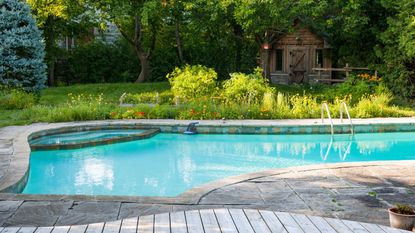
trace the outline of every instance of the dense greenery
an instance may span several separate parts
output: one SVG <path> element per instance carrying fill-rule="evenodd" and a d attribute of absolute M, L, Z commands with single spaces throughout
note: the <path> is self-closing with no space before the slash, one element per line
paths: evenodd
<path fill-rule="evenodd" d="M 5 85 L 22 88 L 27 91 L 37 91 L 45 86 L 46 76 L 46 71 L 44 61 L 44 45 L 42 41 L 41 33 L 38 29 L 35 22 L 30 13 L 29 7 L 23 2 L 12 0 L 1 0 L 0 5 L 0 85 Z"/>
<path fill-rule="evenodd" d="M 187 99 L 198 98 L 212 94 L 215 90 L 217 74 L 214 70 L 200 65 L 192 66 L 187 65 L 182 69 L 177 68 L 172 72 L 167 77 L 172 87 L 172 91 L 175 96 L 180 97 Z"/>
<path fill-rule="evenodd" d="M 175 94 L 167 83 L 131 84 L 93 84 L 45 89 L 37 100 L 32 94 L 13 89 L 3 88 L 0 93 L 0 125 L 5 125 L 38 122 L 53 122 L 110 119 L 158 119 L 162 118 L 177 119 L 192 119 L 196 120 L 211 119 L 278 119 L 301 118 L 320 118 L 321 103 L 325 101 L 329 104 L 333 117 L 339 117 L 340 102 L 346 102 L 349 106 L 352 117 L 366 118 L 371 117 L 392 117 L 415 116 L 415 112 L 409 108 L 399 107 L 393 103 L 394 98 L 390 91 L 377 79 L 367 74 L 362 74 L 353 78 L 354 82 L 348 82 L 332 87 L 320 85 L 289 87 L 291 86 L 280 86 L 272 87 L 257 71 L 252 74 L 234 73 L 228 81 L 214 83 L 211 92 L 206 92 L 206 86 L 201 82 L 197 82 L 192 88 L 192 93 L 205 93 L 201 95 L 187 95 L 183 97 L 181 92 Z M 183 75 L 192 70 L 200 70 L 204 75 L 194 77 L 203 79 L 214 71 L 204 67 L 196 66 L 190 66 L 176 72 Z"/>
<path fill-rule="evenodd" d="M 334 67 L 342 67 L 347 63 L 351 66 L 367 66 L 379 70 L 387 87 L 396 95 L 410 99 L 414 94 L 415 45 L 414 24 L 414 0 L 365 0 L 355 1 L 333 0 L 310 1 L 306 0 L 253 0 L 249 1 L 233 0 L 141 0 L 137 1 L 97 0 L 78 0 L 64 1 L 26 0 L 31 6 L 40 27 L 44 30 L 49 68 L 50 85 L 54 84 L 55 70 L 74 70 L 57 74 L 63 83 L 118 82 L 134 80 L 139 82 L 161 80 L 177 66 L 181 67 L 185 64 L 197 64 L 214 68 L 220 80 L 229 78 L 229 73 L 240 72 L 247 73 L 256 67 L 261 45 L 274 42 L 287 32 L 292 32 L 294 22 L 298 19 L 307 27 L 326 39 L 332 47 L 332 59 Z M 104 44 L 87 45 L 93 36 L 88 32 L 91 27 L 95 26 L 105 30 L 108 22 L 116 25 L 120 31 L 123 46 Z M 78 47 L 70 52 L 57 49 L 57 41 L 64 36 L 75 36 Z M 110 55 L 114 70 L 109 71 L 105 61 L 98 58 L 103 55 Z M 67 60 L 64 67 L 55 67 L 58 58 Z M 80 63 L 84 61 L 84 67 L 80 71 Z M 128 63 L 124 66 L 119 66 L 124 62 Z M 81 58 L 88 51 L 89 55 Z"/>

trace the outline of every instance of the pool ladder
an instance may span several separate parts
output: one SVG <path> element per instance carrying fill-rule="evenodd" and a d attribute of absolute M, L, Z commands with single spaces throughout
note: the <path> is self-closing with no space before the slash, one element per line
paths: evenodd
<path fill-rule="evenodd" d="M 339 152 L 339 156 L 342 161 L 344 161 L 350 152 L 351 147 L 354 135 L 354 132 L 352 120 L 349 113 L 347 105 L 345 102 L 341 102 L 340 105 L 340 119 L 343 124 L 343 113 L 346 113 L 347 116 L 350 124 L 350 133 L 351 139 L 349 139 L 349 142 L 346 149 L 343 154 L 340 149 Z M 331 133 L 331 137 L 330 142 L 326 151 L 327 152 L 323 154 L 322 150 L 320 150 L 320 155 L 324 162 L 327 158 L 331 150 L 332 146 L 334 142 L 334 127 L 333 120 L 331 116 L 328 104 L 325 102 L 323 102 L 321 108 L 321 119 L 323 124 L 324 122 L 324 112 L 326 112 L 329 120 L 330 120 Z"/>
<path fill-rule="evenodd" d="M 330 122 L 330 124 L 331 134 L 334 135 L 334 127 L 333 120 L 331 116 L 330 110 L 328 105 L 327 102 L 323 102 L 321 106 L 321 120 L 323 124 L 324 122 L 324 116 L 326 111 L 327 115 L 327 116 Z M 346 115 L 349 121 L 350 127 L 350 132 L 353 136 L 354 132 L 354 128 L 347 105 L 345 102 L 341 102 L 340 105 L 340 119 L 342 123 L 344 122 L 343 119 L 343 113 L 346 113 Z"/>

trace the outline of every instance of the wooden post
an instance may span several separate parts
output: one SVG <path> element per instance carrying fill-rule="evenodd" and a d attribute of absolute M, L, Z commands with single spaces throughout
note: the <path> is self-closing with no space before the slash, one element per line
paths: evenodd
<path fill-rule="evenodd" d="M 346 63 L 345 70 L 346 75 L 346 79 L 348 79 L 349 75 L 349 65 L 350 64 Z"/>

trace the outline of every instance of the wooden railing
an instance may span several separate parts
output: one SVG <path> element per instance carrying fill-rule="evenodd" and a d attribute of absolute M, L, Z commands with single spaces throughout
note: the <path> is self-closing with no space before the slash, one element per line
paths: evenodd
<path fill-rule="evenodd" d="M 349 67 L 348 63 L 347 65 L 343 68 L 312 68 L 313 71 L 317 71 L 317 78 L 314 80 L 318 81 L 335 82 L 343 82 L 349 77 L 350 73 L 350 72 L 357 71 L 373 71 L 373 69 L 370 69 L 366 67 Z M 341 79 L 333 79 L 331 73 L 332 72 L 344 72 L 346 77 Z M 323 78 L 323 72 L 330 72 L 330 78 Z M 375 77 L 379 76 L 378 75 L 378 73 L 376 69 L 375 71 Z"/>

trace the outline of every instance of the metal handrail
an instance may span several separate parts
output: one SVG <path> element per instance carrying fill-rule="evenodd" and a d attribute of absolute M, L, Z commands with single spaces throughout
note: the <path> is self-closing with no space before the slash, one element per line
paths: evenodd
<path fill-rule="evenodd" d="M 350 126 L 351 134 L 354 134 L 354 129 L 351 117 L 350 118 L 350 114 L 348 110 L 347 104 L 345 102 L 341 102 L 340 107 L 340 119 L 343 124 L 343 111 L 345 111 L 347 116 L 349 120 Z"/>
<path fill-rule="evenodd" d="M 332 136 L 334 133 L 334 128 L 333 121 L 331 117 L 330 111 L 327 103 L 325 102 L 323 102 L 321 108 L 321 119 L 323 124 L 324 122 L 324 110 L 326 110 L 328 118 L 329 118 L 330 121 L 331 131 Z"/>

